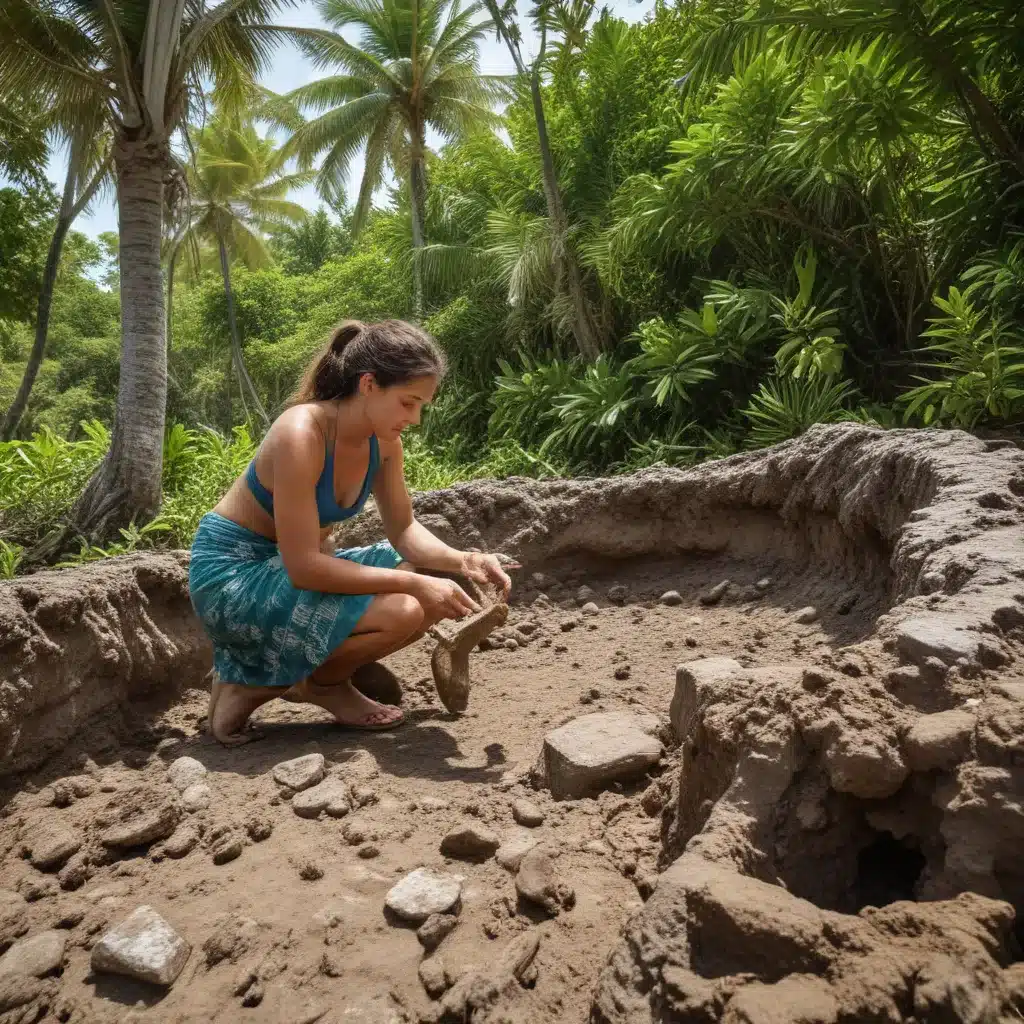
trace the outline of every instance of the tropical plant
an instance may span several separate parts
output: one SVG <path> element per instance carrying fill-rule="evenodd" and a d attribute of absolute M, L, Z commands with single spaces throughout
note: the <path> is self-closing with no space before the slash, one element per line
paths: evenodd
<path fill-rule="evenodd" d="M 205 126 L 191 130 L 195 157 L 187 173 L 188 201 L 184 203 L 169 259 L 171 281 L 178 251 L 184 251 L 198 267 L 200 244 L 209 241 L 216 249 L 225 292 L 233 367 L 239 381 L 247 418 L 254 413 L 264 429 L 271 423 L 246 367 L 232 289 L 230 263 L 233 257 L 250 268 L 269 265 L 273 260 L 262 235 L 268 228 L 300 223 L 306 219 L 305 208 L 285 198 L 290 190 L 307 184 L 313 175 L 307 172 L 286 172 L 287 155 L 269 139 L 261 138 L 252 125 L 236 117 L 218 114 Z"/>
<path fill-rule="evenodd" d="M 373 197 L 389 167 L 408 184 L 413 250 L 424 248 L 427 177 L 427 130 L 432 129 L 448 142 L 500 122 L 492 107 L 507 94 L 504 79 L 479 73 L 478 46 L 492 25 L 480 16 L 484 6 L 476 1 L 463 8 L 459 0 L 317 0 L 318 11 L 333 30 L 305 29 L 299 32 L 299 44 L 317 68 L 335 72 L 291 92 L 287 100 L 320 115 L 298 127 L 287 148 L 307 163 L 323 155 L 317 178 L 321 195 L 332 196 L 342 189 L 352 157 L 365 145 L 364 171 L 354 209 L 352 229 L 357 234 L 365 223 Z M 418 316 L 423 310 L 422 269 L 414 263 L 414 307 Z M 346 41 L 341 32 L 354 25 L 360 33 L 358 46 Z"/>
<path fill-rule="evenodd" d="M 122 351 L 117 404 L 110 450 L 74 508 L 70 528 L 91 537 L 114 535 L 121 525 L 155 516 L 161 501 L 161 466 L 167 386 L 161 248 L 165 182 L 176 170 L 170 147 L 171 134 L 186 122 L 202 78 L 213 85 L 221 97 L 239 97 L 266 66 L 270 37 L 263 30 L 265 21 L 284 0 L 226 0 L 211 9 L 196 0 L 121 0 L 117 4 L 87 0 L 7 0 L 0 8 L 0 96 L 23 96 L 49 109 L 60 124 L 71 124 L 88 109 L 105 119 L 112 133 L 121 231 L 119 259 L 122 300 Z M 66 530 L 48 546 L 48 552 L 59 549 Z"/>
<path fill-rule="evenodd" d="M 522 35 L 517 19 L 515 0 L 484 0 L 499 36 L 506 44 L 521 82 L 528 83 L 538 140 L 545 203 L 552 236 L 556 291 L 562 294 L 571 310 L 570 325 L 581 354 L 588 359 L 596 358 L 605 346 L 599 326 L 588 298 L 578 257 L 573 248 L 573 239 L 551 147 L 544 105 L 541 76 L 547 60 L 549 33 L 569 28 L 572 32 L 564 38 L 562 53 L 567 55 L 577 43 L 593 7 L 592 2 L 577 4 L 572 12 L 566 12 L 560 4 L 543 0 L 532 11 L 541 40 L 538 54 L 530 64 L 524 59 L 521 47 Z"/>
<path fill-rule="evenodd" d="M 67 166 L 64 186 L 39 286 L 33 343 L 20 386 L 0 426 L 0 440 L 7 441 L 13 437 L 24 413 L 46 349 L 54 288 L 68 231 L 78 216 L 85 210 L 101 184 L 109 175 L 112 156 L 109 137 L 95 111 L 90 111 L 92 118 L 86 117 L 72 128 L 67 139 Z"/>
<path fill-rule="evenodd" d="M 743 412 L 751 427 L 748 442 L 751 447 L 766 447 L 797 436 L 815 424 L 840 422 L 852 418 L 844 403 L 855 391 L 850 381 L 836 381 L 822 375 L 812 378 L 774 377 L 763 383 L 752 397 Z"/>
<path fill-rule="evenodd" d="M 926 426 L 937 422 L 973 430 L 984 418 L 1012 420 L 1024 415 L 1024 324 L 1001 316 L 984 303 L 984 280 L 976 280 L 962 290 L 952 285 L 946 298 L 937 295 L 933 301 L 943 315 L 932 318 L 923 336 L 937 340 L 921 349 L 924 353 L 935 354 L 941 360 L 923 364 L 943 375 L 936 381 L 917 376 L 922 383 L 900 397 L 907 404 L 905 418 L 911 420 L 919 417 Z"/>
<path fill-rule="evenodd" d="M 557 415 L 556 401 L 569 391 L 579 377 L 580 365 L 555 358 L 548 362 L 540 362 L 521 350 L 519 354 L 520 368 L 515 368 L 505 359 L 499 359 L 500 372 L 495 379 L 495 390 L 492 398 L 494 409 L 489 420 L 489 431 L 492 437 L 511 437 L 524 444 L 540 443 L 548 433 Z"/>

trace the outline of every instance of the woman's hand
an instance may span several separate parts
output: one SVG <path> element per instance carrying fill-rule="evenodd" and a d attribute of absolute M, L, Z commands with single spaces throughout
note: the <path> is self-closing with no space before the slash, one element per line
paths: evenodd
<path fill-rule="evenodd" d="M 452 618 L 461 618 L 474 612 L 480 611 L 480 607 L 455 581 L 426 575 L 416 575 L 412 594 L 421 604 L 428 619 L 433 620 Z"/>
<path fill-rule="evenodd" d="M 474 552 L 463 553 L 461 569 L 462 574 L 480 584 L 493 584 L 499 588 L 507 600 L 511 589 L 511 580 L 502 567 L 502 562 L 497 555 Z M 505 564 L 512 568 L 519 568 L 519 564 L 506 556 L 501 556 Z"/>

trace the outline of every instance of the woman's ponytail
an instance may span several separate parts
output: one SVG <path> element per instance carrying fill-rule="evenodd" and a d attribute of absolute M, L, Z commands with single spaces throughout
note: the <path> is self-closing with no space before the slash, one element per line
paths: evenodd
<path fill-rule="evenodd" d="M 426 376 L 442 377 L 445 371 L 444 358 L 431 336 L 414 325 L 396 319 L 370 324 L 349 320 L 338 325 L 319 354 L 308 367 L 291 399 L 292 405 L 315 401 L 329 401 L 347 398 L 358 390 L 359 378 L 365 374 L 372 374 L 380 386 L 388 387 Z"/>

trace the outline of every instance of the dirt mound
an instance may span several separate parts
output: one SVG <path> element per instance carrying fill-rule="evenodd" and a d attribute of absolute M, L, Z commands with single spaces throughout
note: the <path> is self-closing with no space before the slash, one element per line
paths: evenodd
<path fill-rule="evenodd" d="M 273 702 L 261 714 L 268 739 L 240 750 L 222 751 L 202 731 L 208 651 L 188 608 L 184 555 L 138 556 L 2 585 L 0 723 L 9 788 L 0 855 L 0 998 L 0 1019 L 123 1020 L 126 1001 L 138 1020 L 530 1022 L 1012 1021 L 1024 1010 L 1019 910 L 1024 909 L 1024 677 L 1019 668 L 1024 600 L 1024 454 L 959 433 L 880 431 L 850 425 L 815 429 L 796 442 L 686 472 L 653 470 L 614 480 L 477 482 L 414 498 L 419 518 L 454 544 L 512 553 L 525 563 L 508 621 L 476 653 L 469 714 L 446 715 L 431 688 L 428 643 L 389 660 L 405 682 L 406 729 L 368 737 L 334 729 L 316 709 Z M 128 966 L 150 980 L 181 971 L 167 988 L 110 974 L 109 950 L 130 952 L 134 934 L 161 934 L 167 962 Z M 354 544 L 376 538 L 380 528 L 371 509 L 338 538 Z"/>

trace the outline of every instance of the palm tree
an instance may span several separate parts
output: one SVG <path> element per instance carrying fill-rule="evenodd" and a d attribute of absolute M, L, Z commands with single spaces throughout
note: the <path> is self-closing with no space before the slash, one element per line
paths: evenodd
<path fill-rule="evenodd" d="M 45 353 L 54 286 L 56 281 L 65 239 L 74 221 L 86 207 L 109 172 L 112 157 L 109 137 L 93 111 L 93 124 L 89 122 L 88 113 L 73 127 L 67 141 L 68 161 L 62 197 L 46 259 L 39 295 L 33 344 L 19 389 L 0 426 L 0 440 L 7 441 L 12 439 L 23 415 Z"/>
<path fill-rule="evenodd" d="M 188 203 L 184 206 L 185 216 L 174 239 L 169 257 L 168 292 L 172 292 L 174 268 L 179 251 L 184 251 L 197 266 L 200 242 L 208 242 L 216 247 L 225 288 L 232 357 L 247 414 L 250 405 L 265 428 L 271 424 L 245 365 L 236 319 L 230 272 L 230 258 L 237 258 L 250 267 L 266 266 L 273 261 L 261 233 L 266 228 L 300 223 L 307 217 L 305 208 L 284 198 L 291 189 L 307 184 L 313 176 L 310 172 L 284 173 L 287 157 L 270 139 L 261 139 L 252 125 L 222 114 L 214 117 L 208 125 L 191 133 L 196 158 L 188 173 Z"/>
<path fill-rule="evenodd" d="M 169 142 L 174 131 L 186 124 L 190 105 L 199 97 L 200 80 L 212 82 L 221 95 L 236 96 L 264 69 L 272 40 L 264 22 L 285 0 L 225 0 L 210 9 L 200 0 L 6 0 L 0 6 L 0 95 L 28 97 L 58 114 L 64 124 L 72 113 L 90 107 L 101 113 L 114 138 L 113 158 L 118 192 L 122 339 L 119 387 L 110 449 L 73 510 L 68 530 L 51 540 L 38 555 L 54 554 L 71 529 L 96 539 L 114 534 L 119 526 L 153 516 L 159 510 L 167 381 L 161 249 L 165 182 L 175 171 Z"/>
<path fill-rule="evenodd" d="M 478 20 L 484 4 L 475 1 L 463 9 L 459 0 L 316 0 L 321 16 L 335 30 L 296 30 L 302 47 L 318 68 L 331 69 L 336 73 L 295 90 L 288 98 L 301 107 L 316 110 L 321 115 L 297 128 L 288 145 L 306 163 L 325 153 L 317 185 L 326 198 L 342 187 L 352 158 L 365 145 L 365 168 L 354 211 L 353 232 L 357 234 L 366 221 L 374 191 L 381 185 L 388 167 L 409 184 L 414 258 L 425 245 L 427 128 L 432 128 L 448 142 L 500 121 L 492 106 L 507 93 L 505 79 L 479 74 L 478 45 L 492 27 L 488 19 Z M 419 316 L 423 305 L 422 271 L 419 259 L 414 260 L 414 308 Z M 359 47 L 344 40 L 339 30 L 354 25 L 361 30 Z"/>
<path fill-rule="evenodd" d="M 540 51 L 530 66 L 521 53 L 521 31 L 516 23 L 516 0 L 484 0 L 499 35 L 505 42 L 521 80 L 529 84 L 538 138 L 544 195 L 553 238 L 553 255 L 558 274 L 558 288 L 565 294 L 572 311 L 571 327 L 581 353 L 588 359 L 596 359 L 602 348 L 601 336 L 584 289 L 583 276 L 570 239 L 570 226 L 559 184 L 549 138 L 541 88 L 541 75 L 547 56 L 549 30 L 565 32 L 565 40 L 559 52 L 563 56 L 568 53 L 582 33 L 591 5 L 574 3 L 569 10 L 546 0 L 537 6 L 535 14 L 541 37 Z"/>

